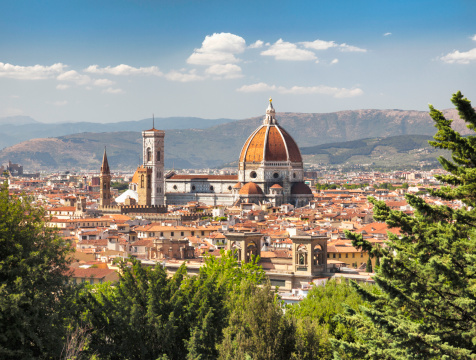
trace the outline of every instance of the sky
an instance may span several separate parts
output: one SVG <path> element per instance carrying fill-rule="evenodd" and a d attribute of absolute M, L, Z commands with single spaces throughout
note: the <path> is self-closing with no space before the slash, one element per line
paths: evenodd
<path fill-rule="evenodd" d="M 160 1 L 89 0 L 47 1 L 0 0 L 0 117 L 24 115 L 46 123 L 87 121 L 104 123 L 158 117 L 185 116 L 240 119 L 263 115 L 270 97 L 277 112 L 323 113 L 346 110 L 375 109 L 427 110 L 429 103 L 441 109 L 453 107 L 450 101 L 451 95 L 458 90 L 476 103 L 476 1 L 429 1 L 342 0 L 280 1 L 235 0 L 223 1 L 176 0 Z"/>

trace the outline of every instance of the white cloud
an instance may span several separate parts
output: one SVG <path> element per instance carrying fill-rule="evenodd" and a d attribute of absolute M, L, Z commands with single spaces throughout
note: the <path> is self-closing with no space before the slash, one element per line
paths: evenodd
<path fill-rule="evenodd" d="M 300 42 L 299 44 L 308 49 L 319 50 L 326 50 L 332 48 L 339 48 L 340 51 L 347 52 L 367 52 L 367 50 L 365 49 L 350 45 L 346 44 L 347 43 L 338 44 L 334 41 L 330 41 L 320 40 L 318 39 L 311 42 Z"/>
<path fill-rule="evenodd" d="M 382 35 L 384 36 L 389 36 L 393 34 L 391 32 L 387 32 Z"/>
<path fill-rule="evenodd" d="M 56 101 L 51 103 L 52 105 L 57 106 L 59 107 L 64 106 L 68 104 L 68 101 L 64 100 L 62 101 Z"/>
<path fill-rule="evenodd" d="M 61 90 L 65 90 L 71 87 L 69 86 L 71 85 L 65 84 L 58 84 L 56 87 L 56 89 Z"/>
<path fill-rule="evenodd" d="M 476 41 L 476 34 L 472 36 L 471 39 L 474 41 Z"/>
<path fill-rule="evenodd" d="M 274 56 L 276 60 L 297 61 L 302 61 L 315 60 L 317 59 L 315 55 L 312 51 L 302 49 L 298 49 L 297 45 L 289 42 L 286 42 L 281 39 L 280 38 L 277 42 L 270 46 L 268 50 L 261 52 L 261 55 L 266 56 Z"/>
<path fill-rule="evenodd" d="M 446 55 L 441 57 L 440 59 L 444 62 L 449 63 L 468 64 L 473 61 L 476 61 L 476 48 L 474 48 L 466 52 L 461 52 L 457 50 Z"/>
<path fill-rule="evenodd" d="M 340 49 L 340 51 L 347 52 L 367 52 L 367 50 L 365 49 L 350 45 L 343 43 L 344 44 L 339 45 Z"/>
<path fill-rule="evenodd" d="M 249 48 L 259 48 L 263 47 L 264 43 L 263 41 L 259 40 L 257 40 L 257 41 L 250 45 L 249 44 Z"/>
<path fill-rule="evenodd" d="M 61 63 L 56 63 L 50 66 L 37 65 L 31 66 L 25 66 L 13 65 L 8 63 L 4 63 L 0 62 L 0 77 L 24 80 L 39 80 L 46 79 L 54 77 L 58 74 L 62 73 L 67 66 Z"/>
<path fill-rule="evenodd" d="M 332 60 L 330 64 L 336 64 L 340 61 L 336 58 Z"/>
<path fill-rule="evenodd" d="M 338 45 L 333 41 L 326 41 L 317 39 L 317 40 L 310 42 L 303 42 L 299 43 L 301 44 L 306 48 L 308 48 L 316 50 L 326 50 L 333 47 L 337 47 Z"/>
<path fill-rule="evenodd" d="M 71 70 L 66 72 L 62 73 L 57 76 L 57 80 L 62 81 L 70 81 L 75 83 L 78 85 L 85 85 L 91 82 L 91 78 L 87 75 L 80 74 L 76 71 L 75 70 Z"/>
<path fill-rule="evenodd" d="M 269 85 L 265 83 L 256 83 L 258 84 L 245 85 L 237 89 L 237 91 L 249 93 L 250 92 L 270 92 L 274 91 L 283 94 L 316 94 L 329 95 L 338 98 L 353 97 L 362 95 L 363 91 L 359 88 L 352 89 L 331 87 L 322 85 L 310 87 L 306 87 L 294 86 L 290 88 L 283 87 L 281 86 Z"/>
<path fill-rule="evenodd" d="M 233 64 L 216 64 L 207 68 L 205 72 L 209 75 L 211 75 L 220 78 L 229 79 L 238 78 L 243 76 L 241 72 L 242 70 L 240 66 Z"/>
<path fill-rule="evenodd" d="M 112 81 L 108 79 L 95 79 L 93 83 L 95 86 L 102 87 L 110 86 L 114 84 L 114 81 Z"/>
<path fill-rule="evenodd" d="M 110 87 L 102 91 L 103 93 L 112 94 L 119 94 L 123 93 L 123 90 L 119 88 L 114 88 Z"/>
<path fill-rule="evenodd" d="M 196 70 L 194 69 L 190 70 L 188 73 L 183 69 L 179 71 L 173 70 L 166 74 L 165 76 L 168 80 L 173 81 L 184 82 L 199 81 L 204 79 L 204 77 L 200 75 L 196 74 Z"/>
<path fill-rule="evenodd" d="M 95 74 L 105 74 L 125 76 L 132 75 L 147 75 L 162 76 L 163 74 L 158 67 L 154 66 L 146 67 L 141 67 L 137 68 L 125 64 L 121 64 L 114 67 L 109 66 L 101 68 L 97 65 L 92 65 L 85 69 L 84 70 L 85 72 Z"/>
<path fill-rule="evenodd" d="M 187 63 L 197 65 L 208 65 L 234 63 L 241 61 L 234 56 L 241 53 L 246 49 L 246 42 L 242 37 L 229 33 L 213 33 L 215 34 L 206 36 L 203 42 L 201 48 L 193 50 L 194 51 L 187 60 Z"/>

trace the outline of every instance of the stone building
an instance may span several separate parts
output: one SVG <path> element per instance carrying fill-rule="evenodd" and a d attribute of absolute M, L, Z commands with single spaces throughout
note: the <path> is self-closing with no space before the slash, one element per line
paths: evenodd
<path fill-rule="evenodd" d="M 276 207 L 289 202 L 297 207 L 306 206 L 313 197 L 312 191 L 303 181 L 303 165 L 301 153 L 295 141 L 278 123 L 275 116 L 275 110 L 270 99 L 269 105 L 262 125 L 253 132 L 246 141 L 239 156 L 239 162 L 238 175 L 182 175 L 170 174 L 165 180 L 166 204 L 185 204 L 190 201 L 199 201 L 209 205 L 231 205 L 240 202 L 250 202 L 258 204 L 269 203 Z"/>

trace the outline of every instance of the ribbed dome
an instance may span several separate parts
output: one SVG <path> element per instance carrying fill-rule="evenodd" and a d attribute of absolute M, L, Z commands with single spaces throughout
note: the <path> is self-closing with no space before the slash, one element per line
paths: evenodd
<path fill-rule="evenodd" d="M 263 195 L 263 192 L 261 188 L 256 184 L 252 182 L 248 182 L 240 189 L 239 194 L 242 195 Z"/>
<path fill-rule="evenodd" d="M 240 154 L 239 162 L 253 162 L 272 161 L 281 161 L 302 162 L 301 152 L 293 139 L 284 129 L 279 126 L 274 117 L 274 109 L 270 102 L 270 108 L 268 108 L 266 117 L 262 125 L 252 133 L 245 143 Z"/>

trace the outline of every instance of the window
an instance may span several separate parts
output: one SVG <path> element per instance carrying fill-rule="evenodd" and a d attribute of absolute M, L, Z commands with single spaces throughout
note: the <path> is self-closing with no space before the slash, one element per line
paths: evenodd
<path fill-rule="evenodd" d="M 334 252 L 333 257 L 334 258 L 336 258 L 336 254 Z"/>
<path fill-rule="evenodd" d="M 352 258 L 355 258 L 355 253 L 352 253 Z"/>
<path fill-rule="evenodd" d="M 195 232 L 193 231 L 191 231 L 191 236 L 194 236 L 195 234 Z"/>
<path fill-rule="evenodd" d="M 271 279 L 270 280 L 270 284 L 271 286 L 275 286 L 276 288 L 276 286 L 283 287 L 285 286 L 285 280 Z"/>
<path fill-rule="evenodd" d="M 256 178 L 257 177 L 257 173 L 254 171 L 253 170 L 250 174 L 251 179 L 252 178 Z"/>
<path fill-rule="evenodd" d="M 273 175 L 274 178 L 278 178 L 279 177 L 279 173 L 275 172 Z"/>
<path fill-rule="evenodd" d="M 181 235 L 182 236 L 184 236 L 184 232 L 182 230 Z"/>
<path fill-rule="evenodd" d="M 196 188 L 194 184 L 191 188 L 193 192 L 194 191 L 195 191 Z"/>
<path fill-rule="evenodd" d="M 363 253 L 361 251 L 361 259 L 363 257 Z"/>
<path fill-rule="evenodd" d="M 213 191 L 214 189 L 214 187 L 212 186 L 210 186 L 210 191 Z"/>
<path fill-rule="evenodd" d="M 201 235 L 204 236 L 205 234 L 205 232 L 203 231 L 201 231 Z"/>
<path fill-rule="evenodd" d="M 293 173 L 293 178 L 296 178 L 296 173 Z"/>
<path fill-rule="evenodd" d="M 144 188 L 144 175 L 141 175 L 141 188 Z"/>
<path fill-rule="evenodd" d="M 160 156 L 160 151 L 157 151 L 157 156 L 156 161 L 160 161 L 161 157 Z"/>
<path fill-rule="evenodd" d="M 173 237 L 174 236 L 174 232 L 171 232 L 171 236 Z"/>
<path fill-rule="evenodd" d="M 147 162 L 149 162 L 153 159 L 150 158 L 152 157 L 151 150 L 150 148 L 147 148 Z"/>
<path fill-rule="evenodd" d="M 228 186 L 228 190 L 231 191 L 232 190 L 232 186 Z"/>
<path fill-rule="evenodd" d="M 346 258 L 348 258 L 348 253 L 346 253 Z"/>
<path fill-rule="evenodd" d="M 327 257 L 328 258 L 330 258 L 330 254 L 328 252 Z"/>
<path fill-rule="evenodd" d="M 160 236 L 163 237 L 164 235 L 164 233 L 162 232 L 160 232 Z"/>
<path fill-rule="evenodd" d="M 341 254 L 340 253 L 338 257 L 341 258 Z"/>
<path fill-rule="evenodd" d="M 175 190 L 177 190 L 177 185 L 174 185 L 173 188 Z"/>

